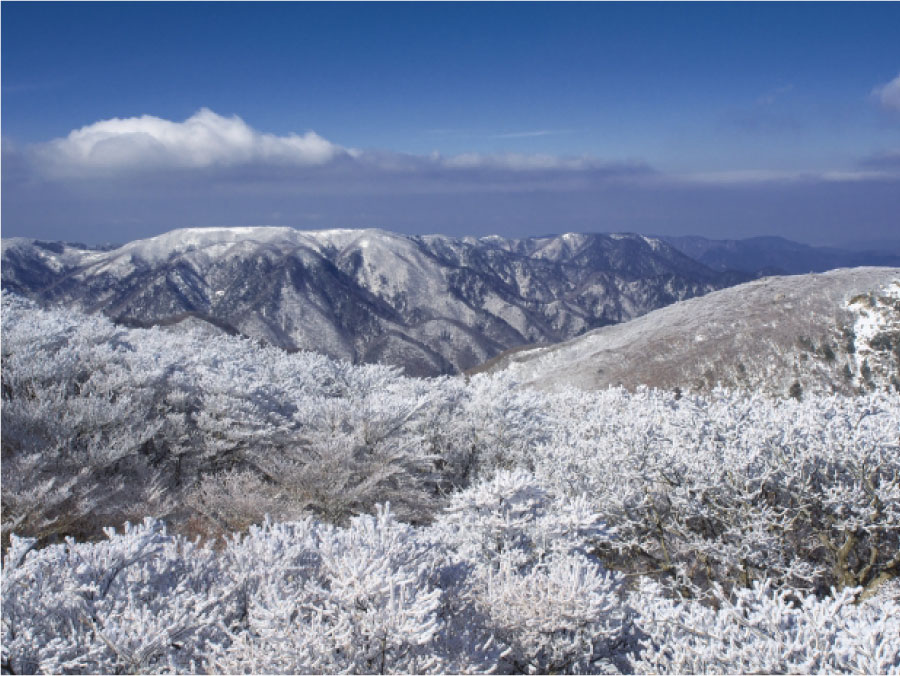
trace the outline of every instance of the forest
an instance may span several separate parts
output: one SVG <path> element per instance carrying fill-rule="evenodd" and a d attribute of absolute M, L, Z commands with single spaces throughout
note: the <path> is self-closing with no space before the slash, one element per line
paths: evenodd
<path fill-rule="evenodd" d="M 241 337 L 119 326 L 103 316 L 46 308 L 4 290 L 2 297 L 2 669 L 12 673 L 900 673 L 900 397 L 888 388 L 843 395 L 810 392 L 778 398 L 747 390 L 523 388 L 510 373 L 413 379 L 388 366 L 350 364 L 310 352 L 291 353 Z"/>

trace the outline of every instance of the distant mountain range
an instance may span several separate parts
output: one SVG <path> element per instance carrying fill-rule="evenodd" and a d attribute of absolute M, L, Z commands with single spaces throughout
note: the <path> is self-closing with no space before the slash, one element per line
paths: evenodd
<path fill-rule="evenodd" d="M 93 249 L 79 245 L 21 239 L 3 239 L 2 286 L 47 304 L 62 304 L 105 315 L 132 325 L 202 326 L 208 331 L 238 333 L 289 349 L 314 350 L 353 361 L 395 364 L 418 376 L 458 372 L 480 363 L 513 346 L 565 340 L 596 327 L 628 320 L 654 309 L 748 279 L 748 274 L 712 270 L 657 239 L 633 235 L 568 234 L 560 236 L 511 240 L 496 237 L 456 239 L 442 236 L 404 236 L 378 230 L 335 230 L 304 232 L 286 228 L 190 228 L 112 248 Z"/>
<path fill-rule="evenodd" d="M 176 331 L 191 326 L 213 333 L 241 334 L 292 350 L 314 350 L 351 361 L 395 364 L 414 376 L 454 373 L 474 367 L 512 347 L 560 342 L 605 325 L 616 324 L 679 301 L 752 279 L 773 270 L 795 271 L 871 261 L 870 254 L 813 248 L 775 238 L 719 242 L 700 238 L 654 238 L 631 234 L 575 234 L 519 239 L 401 235 L 379 230 L 298 231 L 290 228 L 189 228 L 119 246 L 96 247 L 18 238 L 2 240 L 2 287 L 47 304 L 61 304 L 104 314 L 120 322 L 137 326 L 162 325 Z"/>
<path fill-rule="evenodd" d="M 681 252 L 715 270 L 730 270 L 752 273 L 756 276 L 821 272 L 838 268 L 868 266 L 900 266 L 900 241 L 870 243 L 871 249 L 815 247 L 776 237 L 759 237 L 741 240 L 715 240 L 692 236 L 684 237 L 664 237 L 660 238 Z"/>
<path fill-rule="evenodd" d="M 641 386 L 704 392 L 718 385 L 784 396 L 802 397 L 804 392 L 851 392 L 874 389 L 900 390 L 900 268 L 854 268 L 815 274 L 764 278 L 674 304 L 625 323 L 601 328 L 561 344 L 506 353 L 476 370 L 482 371 L 511 370 L 521 382 L 547 389 L 573 385 L 587 390 L 619 385 L 632 389 Z"/>

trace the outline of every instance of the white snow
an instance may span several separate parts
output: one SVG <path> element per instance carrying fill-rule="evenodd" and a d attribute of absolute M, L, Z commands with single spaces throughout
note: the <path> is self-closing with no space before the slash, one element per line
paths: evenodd
<path fill-rule="evenodd" d="M 900 294 L 900 278 L 881 288 L 873 289 L 872 293 L 859 295 L 849 300 L 846 307 L 856 316 L 853 326 L 856 350 L 854 356 L 856 367 L 855 371 L 857 384 L 862 385 L 865 379 L 863 374 L 864 366 L 875 373 L 874 377 L 878 378 L 878 373 L 884 371 L 885 362 L 889 361 L 890 355 L 881 350 L 873 349 L 871 342 L 879 336 L 886 334 L 900 334 Z"/>
<path fill-rule="evenodd" d="M 810 275 L 766 278 L 674 304 L 625 323 L 602 328 L 559 345 L 514 353 L 506 360 L 515 376 L 542 387 L 554 388 L 569 385 L 593 389 L 624 383 L 669 387 L 694 382 L 709 372 L 726 382 L 757 382 L 784 391 L 797 379 L 809 378 L 811 387 L 825 377 L 821 372 L 803 371 L 819 363 L 811 358 L 806 365 L 794 365 L 800 339 L 808 339 L 821 346 L 827 338 L 836 343 L 840 327 L 838 316 L 848 299 L 892 284 L 893 293 L 897 293 L 900 268 L 857 268 Z M 867 339 L 884 328 L 883 321 L 870 312 L 858 318 L 857 334 Z M 843 363 L 838 358 L 828 365 L 835 370 L 834 379 Z M 773 385 L 772 372 L 780 373 L 782 381 Z"/>

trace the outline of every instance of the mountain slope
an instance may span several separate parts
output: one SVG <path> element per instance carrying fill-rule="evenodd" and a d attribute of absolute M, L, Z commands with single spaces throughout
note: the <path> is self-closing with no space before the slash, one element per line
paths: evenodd
<path fill-rule="evenodd" d="M 658 240 L 634 235 L 577 235 L 511 240 L 496 237 L 455 239 L 441 236 L 407 237 L 379 230 L 334 230 L 303 232 L 284 227 L 180 229 L 106 251 L 23 239 L 3 240 L 3 287 L 46 303 L 72 306 L 132 324 L 164 323 L 175 329 L 181 321 L 206 322 L 210 329 L 241 333 L 289 349 L 313 350 L 357 362 L 381 362 L 402 366 L 409 374 L 430 375 L 464 370 L 516 345 L 559 342 L 599 326 L 623 321 L 676 301 L 713 291 L 745 278 L 713 271 Z"/>
<path fill-rule="evenodd" d="M 799 397 L 807 391 L 843 392 L 900 386 L 900 268 L 859 268 L 816 274 L 762 279 L 671 305 L 622 324 L 601 328 L 560 345 L 510 352 L 479 370 L 508 369 L 523 381 L 546 389 L 571 384 L 589 390 L 615 385 L 705 390 L 719 384 Z"/>
<path fill-rule="evenodd" d="M 758 276 L 774 274 L 801 274 L 825 271 L 845 267 L 874 266 L 900 266 L 900 255 L 888 247 L 881 250 L 849 250 L 826 247 L 815 247 L 778 237 L 757 237 L 740 240 L 714 240 L 693 236 L 683 237 L 664 237 L 660 238 L 684 254 L 716 270 L 736 270 L 754 274 Z"/>

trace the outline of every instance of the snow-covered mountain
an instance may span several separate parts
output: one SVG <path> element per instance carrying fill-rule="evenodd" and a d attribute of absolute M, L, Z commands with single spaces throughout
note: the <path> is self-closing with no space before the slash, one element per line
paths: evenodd
<path fill-rule="evenodd" d="M 848 392 L 888 388 L 900 391 L 900 268 L 854 268 L 824 273 L 761 279 L 668 306 L 622 324 L 601 328 L 562 344 L 507 353 L 477 370 L 509 369 L 520 380 L 548 389 L 571 384 L 586 389 L 599 389 L 614 385 L 706 390 L 718 384 L 798 397 L 808 392 Z"/>
<path fill-rule="evenodd" d="M 473 366 L 517 345 L 563 341 L 594 328 L 631 319 L 660 307 L 742 281 L 748 277 L 713 271 L 657 239 L 630 234 L 580 234 L 513 240 L 496 237 L 455 239 L 442 236 L 409 237 L 378 230 L 330 230 L 303 232 L 286 227 L 184 229 L 110 249 L 91 249 L 84 246 L 17 238 L 2 240 L 2 286 L 48 304 L 63 304 L 133 324 L 204 325 L 211 331 L 236 332 L 290 349 L 313 350 L 357 362 L 378 362 L 402 366 L 408 373 L 426 375 L 456 372 Z"/>
<path fill-rule="evenodd" d="M 876 266 L 900 267 L 900 252 L 887 240 L 879 249 L 874 246 L 857 249 L 826 247 L 816 247 L 773 236 L 751 238 L 739 240 L 716 240 L 693 236 L 679 237 L 661 237 L 661 239 L 686 255 L 716 270 L 737 270 L 761 276 L 779 274 L 803 274 L 847 267 Z"/>

